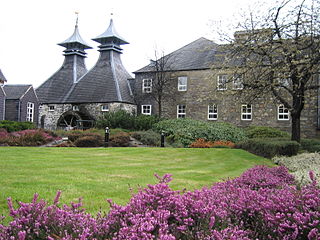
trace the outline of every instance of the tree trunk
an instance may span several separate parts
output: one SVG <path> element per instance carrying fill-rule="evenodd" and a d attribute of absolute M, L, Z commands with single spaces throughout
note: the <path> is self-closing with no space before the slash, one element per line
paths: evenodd
<path fill-rule="evenodd" d="M 291 140 L 295 141 L 300 142 L 300 114 L 292 114 L 291 117 L 291 124 L 292 124 L 291 128 L 291 132 L 292 136 L 291 135 Z"/>
<path fill-rule="evenodd" d="M 162 112 L 162 99 L 159 99 L 158 104 L 158 117 L 161 118 Z"/>

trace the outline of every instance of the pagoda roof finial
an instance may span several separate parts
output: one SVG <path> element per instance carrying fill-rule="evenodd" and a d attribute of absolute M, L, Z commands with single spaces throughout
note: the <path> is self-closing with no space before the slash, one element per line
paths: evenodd
<path fill-rule="evenodd" d="M 76 25 L 74 26 L 78 27 L 78 22 L 79 12 L 76 11 L 75 13 L 77 17 L 76 18 Z"/>
<path fill-rule="evenodd" d="M 79 13 L 77 12 L 75 12 L 76 16 L 76 23 L 74 32 L 69 38 L 62 42 L 57 45 L 59 45 L 67 48 L 68 51 L 68 49 L 72 49 L 74 48 L 79 49 L 79 48 L 83 50 L 86 49 L 91 49 L 92 47 L 85 42 L 82 38 L 79 32 L 78 27 L 78 21 Z"/>
<path fill-rule="evenodd" d="M 91 39 L 99 43 L 104 44 L 109 40 L 114 40 L 120 45 L 124 44 L 128 44 L 128 42 L 118 34 L 114 26 L 113 20 L 111 17 L 109 26 L 106 31 L 97 37 L 93 39 Z M 111 16 L 112 18 L 113 14 L 111 11 Z"/>

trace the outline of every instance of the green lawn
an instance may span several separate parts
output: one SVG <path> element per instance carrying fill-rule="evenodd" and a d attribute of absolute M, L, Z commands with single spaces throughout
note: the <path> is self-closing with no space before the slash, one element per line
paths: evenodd
<path fill-rule="evenodd" d="M 174 189 L 186 189 L 191 190 L 210 185 L 214 182 L 230 177 L 238 176 L 247 169 L 256 165 L 273 165 L 270 161 L 241 150 L 220 148 L 212 149 L 164 148 L 48 148 L 23 147 L 0 147 L 0 214 L 7 215 L 6 199 L 10 196 L 15 200 L 22 201 L 30 201 L 35 192 L 39 193 L 41 198 L 52 201 L 57 191 L 62 190 L 62 202 L 67 203 L 71 201 L 77 201 L 78 197 L 83 197 L 85 209 L 93 213 L 98 211 L 100 207 L 106 210 L 108 205 L 105 200 L 110 198 L 120 205 L 126 203 L 130 197 L 130 187 L 136 190 L 140 186 L 144 187 L 148 184 L 157 183 L 153 173 L 161 175 L 168 173 L 173 174 L 173 181 L 170 186 Z"/>

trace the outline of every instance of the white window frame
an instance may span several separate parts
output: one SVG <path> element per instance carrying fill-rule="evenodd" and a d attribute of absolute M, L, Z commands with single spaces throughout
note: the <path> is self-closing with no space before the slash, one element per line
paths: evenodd
<path fill-rule="evenodd" d="M 209 104 L 208 107 L 208 120 L 217 120 L 218 118 L 218 109 L 216 104 Z"/>
<path fill-rule="evenodd" d="M 179 77 L 178 78 L 178 91 L 187 91 L 187 87 L 188 77 L 186 76 L 181 76 Z"/>
<path fill-rule="evenodd" d="M 151 115 L 152 111 L 152 105 L 141 105 L 141 114 L 146 115 Z"/>
<path fill-rule="evenodd" d="M 72 107 L 72 111 L 79 111 L 79 106 L 77 105 L 73 105 Z"/>
<path fill-rule="evenodd" d="M 186 105 L 184 104 L 181 104 L 177 105 L 177 118 L 186 118 Z"/>
<path fill-rule="evenodd" d="M 31 122 L 33 122 L 34 118 L 34 103 L 30 102 L 28 102 L 27 105 L 27 110 L 26 121 Z"/>
<path fill-rule="evenodd" d="M 218 74 L 217 81 L 217 90 L 224 91 L 222 90 L 227 90 L 227 77 L 229 77 L 225 74 L 220 74 L 219 76 Z"/>
<path fill-rule="evenodd" d="M 250 104 L 245 104 L 241 105 L 241 120 L 246 121 L 252 121 L 252 113 L 253 113 L 252 109 L 252 105 Z"/>
<path fill-rule="evenodd" d="M 286 121 L 290 120 L 290 113 L 288 109 L 284 107 L 284 105 L 283 104 L 279 104 L 277 108 L 277 119 L 280 121 Z"/>
<path fill-rule="evenodd" d="M 48 108 L 49 113 L 50 112 L 54 112 L 55 110 L 55 106 L 53 105 L 49 105 Z"/>
<path fill-rule="evenodd" d="M 152 79 L 143 79 L 142 86 L 142 92 L 145 93 L 151 93 L 152 91 Z"/>
<path fill-rule="evenodd" d="M 101 105 L 101 111 L 104 112 L 108 112 L 109 110 L 109 105 L 108 104 L 105 104 Z"/>
<path fill-rule="evenodd" d="M 239 74 L 237 74 L 233 76 L 233 83 L 232 81 L 233 86 L 233 90 L 242 90 L 243 88 L 243 76 Z"/>

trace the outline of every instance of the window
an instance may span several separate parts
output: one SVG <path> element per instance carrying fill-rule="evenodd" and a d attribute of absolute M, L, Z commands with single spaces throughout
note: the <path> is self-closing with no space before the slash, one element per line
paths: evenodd
<path fill-rule="evenodd" d="M 278 83 L 280 86 L 281 87 L 289 87 L 290 83 L 290 79 L 288 78 L 278 78 Z"/>
<path fill-rule="evenodd" d="M 246 105 L 242 105 L 241 108 L 241 120 L 243 120 L 247 121 L 252 120 L 252 105 L 248 104 Z"/>
<path fill-rule="evenodd" d="M 279 104 L 281 105 L 278 105 L 278 120 L 289 120 L 289 110 L 286 108 L 285 108 L 283 104 Z"/>
<path fill-rule="evenodd" d="M 185 118 L 186 116 L 186 105 L 177 105 L 177 118 Z"/>
<path fill-rule="evenodd" d="M 214 104 L 210 105 L 208 105 L 208 120 L 217 120 L 218 118 L 218 110 L 216 105 Z"/>
<path fill-rule="evenodd" d="M 72 108 L 73 111 L 79 111 L 79 106 L 77 105 L 73 105 Z"/>
<path fill-rule="evenodd" d="M 141 113 L 144 115 L 151 115 L 151 113 L 152 105 L 142 105 L 141 108 Z"/>
<path fill-rule="evenodd" d="M 49 111 L 54 111 L 55 110 L 55 106 L 53 105 L 49 105 Z"/>
<path fill-rule="evenodd" d="M 145 93 L 151 93 L 152 91 L 152 79 L 143 79 L 142 88 L 142 92 Z"/>
<path fill-rule="evenodd" d="M 185 76 L 181 77 L 178 77 L 178 91 L 187 91 L 187 77 Z"/>
<path fill-rule="evenodd" d="M 28 102 L 27 105 L 27 112 L 26 121 L 31 122 L 33 122 L 34 114 L 34 103 Z"/>
<path fill-rule="evenodd" d="M 217 84 L 217 89 L 220 90 L 226 90 L 227 88 L 227 75 L 218 75 Z"/>
<path fill-rule="evenodd" d="M 101 111 L 104 112 L 105 112 L 109 111 L 109 107 L 108 104 L 105 104 L 101 106 Z"/>
<path fill-rule="evenodd" d="M 233 89 L 236 90 L 242 90 L 243 88 L 243 80 L 242 75 L 237 74 L 237 76 L 236 74 L 233 78 Z"/>

